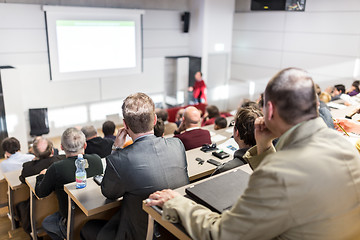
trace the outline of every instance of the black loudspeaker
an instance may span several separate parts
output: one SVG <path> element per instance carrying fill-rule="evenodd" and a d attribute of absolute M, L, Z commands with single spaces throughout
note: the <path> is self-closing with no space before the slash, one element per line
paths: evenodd
<path fill-rule="evenodd" d="M 188 33 L 189 32 L 190 18 L 190 12 L 184 12 L 181 17 L 181 21 L 183 22 L 183 31 L 184 33 Z"/>
<path fill-rule="evenodd" d="M 41 136 L 41 135 L 49 133 L 48 113 L 48 112 L 47 108 L 38 108 L 36 109 L 29 109 L 30 132 L 30 135 L 33 136 Z"/>
<path fill-rule="evenodd" d="M 252 0 L 251 3 L 251 10 L 285 10 L 286 4 L 286 0 Z"/>

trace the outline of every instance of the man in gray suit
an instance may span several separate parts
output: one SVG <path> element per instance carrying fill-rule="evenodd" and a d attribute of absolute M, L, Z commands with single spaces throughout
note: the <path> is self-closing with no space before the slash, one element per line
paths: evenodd
<path fill-rule="evenodd" d="M 302 70 L 294 68 L 289 68 L 281 71 L 272 78 L 266 87 L 264 105 L 264 117 L 260 117 L 255 120 L 255 137 L 257 145 L 247 151 L 244 157 L 251 165 L 254 171 L 250 177 L 247 189 L 230 210 L 218 214 L 181 196 L 172 190 L 165 190 L 149 195 L 152 200 L 149 204 L 163 206 L 163 217 L 173 222 L 180 222 L 193 239 L 295 239 L 332 240 L 359 239 L 360 233 L 360 158 L 356 149 L 337 132 L 328 128 L 322 119 L 318 117 L 316 96 L 313 82 L 309 74 Z M 278 143 L 273 148 L 272 139 L 279 137 Z"/>
<path fill-rule="evenodd" d="M 129 96 L 125 99 L 122 108 L 124 120 L 124 128 L 120 129 L 115 140 L 114 145 L 115 150 L 111 155 L 106 158 L 106 168 L 101 187 L 103 195 L 110 199 L 115 199 L 123 197 L 121 208 L 107 223 L 96 220 L 88 223 L 81 232 L 82 238 L 87 239 L 145 239 L 147 230 L 148 216 L 142 209 L 142 200 L 146 199 L 152 192 L 166 188 L 176 188 L 188 184 L 187 164 L 184 146 L 180 140 L 175 138 L 156 138 L 152 132 L 157 120 L 154 104 L 150 97 L 143 93 L 137 93 Z M 134 143 L 122 149 L 126 139 L 126 135 L 130 135 Z"/>

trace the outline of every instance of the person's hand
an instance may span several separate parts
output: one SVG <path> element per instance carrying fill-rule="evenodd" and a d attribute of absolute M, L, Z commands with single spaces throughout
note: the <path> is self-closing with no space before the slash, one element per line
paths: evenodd
<path fill-rule="evenodd" d="M 47 170 L 48 169 L 44 169 L 39 173 L 41 174 L 45 174 Z"/>
<path fill-rule="evenodd" d="M 193 87 L 191 85 L 189 88 L 188 86 L 188 91 L 191 92 L 193 91 Z"/>
<path fill-rule="evenodd" d="M 276 138 L 276 136 L 266 127 L 265 122 L 263 117 L 259 117 L 255 120 L 254 124 L 255 130 L 255 137 L 257 146 L 257 150 L 258 154 L 260 154 L 264 152 L 269 148 L 272 146 L 272 140 Z"/>
<path fill-rule="evenodd" d="M 353 121 L 348 119 L 336 119 L 334 122 L 335 129 L 338 131 L 343 133 L 343 130 L 339 127 L 339 123 L 343 129 L 348 132 L 351 132 L 360 133 L 360 125 Z"/>
<path fill-rule="evenodd" d="M 165 189 L 161 191 L 158 191 L 150 195 L 149 198 L 152 201 L 147 201 L 146 206 L 153 206 L 157 205 L 158 206 L 163 207 L 164 203 L 171 199 L 175 198 L 177 196 L 181 196 L 179 193 L 174 191 L 170 189 Z"/>
<path fill-rule="evenodd" d="M 126 141 L 127 132 L 125 128 L 122 128 L 118 130 L 116 138 L 114 142 L 114 146 L 117 147 L 118 147 L 122 148 Z"/>

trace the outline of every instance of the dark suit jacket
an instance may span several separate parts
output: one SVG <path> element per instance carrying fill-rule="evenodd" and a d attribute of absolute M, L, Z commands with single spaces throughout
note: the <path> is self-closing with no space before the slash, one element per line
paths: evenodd
<path fill-rule="evenodd" d="M 120 209 L 101 230 L 96 239 L 145 239 L 147 230 L 148 218 L 147 214 L 142 209 L 142 201 L 155 191 L 169 188 L 174 189 L 189 183 L 187 171 L 187 165 L 185 151 L 182 142 L 175 138 L 170 138 L 166 139 L 152 135 L 148 135 L 138 139 L 132 144 L 123 149 L 114 151 L 111 155 L 106 158 L 107 165 L 101 187 L 103 195 L 111 199 L 123 198 Z"/>
<path fill-rule="evenodd" d="M 191 149 L 199 147 L 205 144 L 211 144 L 211 139 L 210 134 L 208 130 L 200 129 L 194 129 L 192 130 L 183 132 L 183 133 L 175 135 L 173 136 L 180 139 L 184 145 L 186 150 L 191 150 Z"/>
<path fill-rule="evenodd" d="M 38 174 L 44 169 L 46 169 L 53 163 L 57 161 L 65 159 L 67 157 L 64 155 L 57 155 L 49 158 L 37 160 L 33 160 L 28 162 L 24 162 L 22 172 L 19 178 L 22 183 L 25 183 L 25 178 L 31 176 Z"/>
<path fill-rule="evenodd" d="M 45 175 L 43 174 L 37 176 L 35 191 L 38 197 L 42 198 L 47 196 L 54 191 L 57 195 L 59 206 L 59 210 L 63 218 L 67 218 L 68 206 L 68 199 L 67 195 L 64 190 L 64 185 L 75 181 L 75 173 L 76 169 L 75 162 L 77 156 L 73 157 L 65 158 L 65 159 L 54 163 L 49 167 Z M 103 168 L 101 160 L 99 156 L 95 154 L 85 154 L 83 159 L 87 159 L 89 165 L 86 169 L 87 175 L 88 178 L 98 174 L 103 174 Z"/>
<path fill-rule="evenodd" d="M 101 158 L 105 158 L 106 156 L 110 155 L 112 150 L 112 146 L 114 142 L 114 140 L 107 138 L 96 137 L 86 141 L 87 145 L 85 152 L 87 154 L 96 154 L 100 156 Z"/>

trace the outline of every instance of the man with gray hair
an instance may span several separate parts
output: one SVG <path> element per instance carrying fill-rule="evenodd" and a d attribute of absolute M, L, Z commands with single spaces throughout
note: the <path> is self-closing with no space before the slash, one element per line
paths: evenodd
<path fill-rule="evenodd" d="M 82 127 L 81 131 L 85 134 L 87 147 L 86 146 L 85 153 L 88 154 L 98 154 L 101 158 L 105 158 L 107 156 L 111 154 L 112 148 L 114 141 L 114 140 L 107 138 L 103 138 L 98 136 L 97 131 L 94 126 L 90 125 Z"/>
<path fill-rule="evenodd" d="M 35 190 L 37 196 L 41 198 L 45 197 L 55 191 L 58 199 L 59 207 L 59 211 L 45 218 L 42 224 L 49 236 L 53 239 L 62 239 L 66 238 L 66 226 L 68 206 L 68 200 L 67 195 L 64 191 L 63 186 L 68 183 L 75 181 L 75 174 L 76 168 L 75 164 L 78 154 L 84 154 L 84 149 L 86 148 L 85 135 L 79 130 L 75 128 L 68 128 L 63 132 L 61 139 L 61 149 L 65 151 L 66 158 L 60 161 L 54 162 L 48 169 L 44 169 L 37 178 Z M 91 177 L 103 173 L 103 169 L 101 160 L 99 156 L 95 154 L 85 154 L 84 158 L 87 162 L 86 167 L 87 177 Z"/>
<path fill-rule="evenodd" d="M 250 177 L 247 188 L 230 210 L 226 210 L 221 214 L 215 213 L 203 206 L 199 205 L 171 190 L 165 190 L 149 195 L 152 200 L 148 205 L 156 205 L 163 206 L 163 217 L 173 222 L 181 222 L 192 239 L 311 239 L 318 240 L 359 239 L 360 233 L 359 223 L 360 219 L 360 158 L 356 149 L 337 132 L 328 128 L 322 119 L 318 117 L 317 102 L 313 80 L 308 73 L 300 69 L 294 68 L 289 68 L 281 71 L 272 78 L 266 88 L 264 96 L 264 117 L 260 117 L 255 120 L 255 137 L 257 145 L 248 150 L 244 157 L 250 164 L 254 171 Z M 271 141 L 279 137 L 278 142 L 274 148 Z"/>
<path fill-rule="evenodd" d="M 124 120 L 124 128 L 120 129 L 117 135 L 114 145 L 117 149 L 111 155 L 106 158 L 106 168 L 101 187 L 103 195 L 111 199 L 116 199 L 123 196 L 121 208 L 108 222 L 99 220 L 94 220 L 87 223 L 81 232 L 82 239 L 145 239 L 147 230 L 148 216 L 142 209 L 142 200 L 146 198 L 151 192 L 165 188 L 176 188 L 184 185 L 188 183 L 187 165 L 185 151 L 184 147 L 180 140 L 175 138 L 167 138 L 156 137 L 153 130 L 157 120 L 154 103 L 150 97 L 143 93 L 136 93 L 127 97 L 122 105 L 122 109 Z M 123 148 L 127 134 L 133 139 L 133 144 Z"/>

